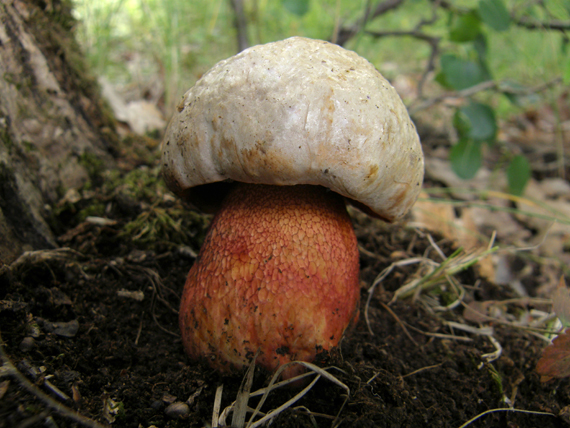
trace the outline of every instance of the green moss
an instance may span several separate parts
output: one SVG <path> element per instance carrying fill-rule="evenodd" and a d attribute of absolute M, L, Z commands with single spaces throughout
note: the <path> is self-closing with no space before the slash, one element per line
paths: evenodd
<path fill-rule="evenodd" d="M 76 216 L 77 222 L 83 222 L 86 218 L 91 216 L 100 217 L 104 217 L 105 213 L 106 206 L 102 201 L 95 200 L 94 202 L 83 209 L 79 210 Z"/>
<path fill-rule="evenodd" d="M 154 249 L 159 245 L 169 247 L 175 247 L 183 245 L 188 245 L 194 248 L 200 248 L 203 242 L 209 221 L 206 216 L 201 215 L 192 211 L 186 210 L 181 207 L 162 207 L 154 206 L 138 215 L 135 219 L 129 222 L 124 226 L 121 237 L 145 248 Z"/>
<path fill-rule="evenodd" d="M 22 140 L 22 145 L 27 152 L 37 151 L 37 148 L 34 143 L 31 142 L 26 140 Z"/>
<path fill-rule="evenodd" d="M 171 198 L 162 178 L 159 167 L 147 168 L 136 168 L 124 176 L 112 181 L 105 187 L 115 186 L 114 190 L 115 194 L 120 194 L 140 203 L 145 207 L 136 217 L 125 224 L 122 230 L 121 237 L 127 239 L 140 247 L 151 249 L 156 249 L 157 245 L 172 247 L 183 245 L 189 245 L 195 248 L 199 248 L 203 242 L 209 221 L 208 217 L 185 208 L 179 200 Z"/>
<path fill-rule="evenodd" d="M 128 242 L 129 249 L 134 247 L 145 250 L 163 251 L 185 246 L 197 249 L 202 245 L 209 223 L 209 216 L 202 215 L 185 207 L 181 201 L 170 194 L 161 177 L 160 167 L 141 166 L 125 174 L 119 170 L 101 170 L 104 166 L 97 157 L 87 154 L 81 157 L 81 162 L 94 178 L 103 182 L 98 188 L 91 180 L 79 193 L 85 196 L 72 201 L 66 200 L 53 209 L 50 224 L 59 234 L 83 222 L 89 216 L 110 218 L 117 221 L 118 238 L 122 242 Z"/>
<path fill-rule="evenodd" d="M 14 144 L 10 136 L 8 131 L 6 127 L 1 127 L 0 130 L 0 142 L 1 140 L 3 146 L 7 148 L 9 154 L 11 154 L 14 147 Z"/>
<path fill-rule="evenodd" d="M 160 155 L 157 149 L 160 141 L 156 138 L 153 138 L 130 133 L 118 143 L 118 149 L 122 156 L 128 157 L 131 162 L 142 165 L 157 165 L 159 160 Z"/>
<path fill-rule="evenodd" d="M 91 181 L 93 182 L 100 183 L 102 180 L 103 171 L 105 170 L 105 165 L 102 159 L 101 159 L 94 154 L 89 152 L 86 152 L 79 156 L 79 164 L 83 166 L 86 170 Z"/>
<path fill-rule="evenodd" d="M 117 170 L 112 170 L 105 173 L 105 178 L 102 191 L 107 194 L 121 194 L 135 201 L 153 204 L 159 199 L 168 192 L 161 176 L 160 168 L 156 167 L 152 168 L 145 166 L 141 166 L 125 174 Z"/>
<path fill-rule="evenodd" d="M 51 17 L 54 22 L 60 25 L 63 30 L 68 31 L 72 31 L 77 24 L 77 21 L 73 17 L 72 12 L 73 6 L 73 2 L 69 0 L 53 0 L 51 8 L 47 9 L 47 15 Z"/>

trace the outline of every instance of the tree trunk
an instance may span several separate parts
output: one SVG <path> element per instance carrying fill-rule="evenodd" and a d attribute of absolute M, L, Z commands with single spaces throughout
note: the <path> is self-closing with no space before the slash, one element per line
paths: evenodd
<path fill-rule="evenodd" d="M 71 2 L 64 0 L 0 0 L 0 264 L 12 262 L 24 250 L 48 248 L 56 246 L 54 235 L 49 226 L 50 208 L 70 189 L 77 189 L 89 180 L 90 163 L 96 161 L 112 167 L 114 161 L 112 146 L 116 143 L 114 120 L 102 103 L 95 80 L 88 77 L 82 56 L 73 36 L 74 21 L 71 15 Z"/>
<path fill-rule="evenodd" d="M 243 0 L 230 0 L 231 5 L 234 11 L 235 16 L 234 19 L 234 24 L 236 28 L 238 45 L 238 53 L 250 47 L 249 39 L 247 29 L 247 19 L 245 15 Z"/>

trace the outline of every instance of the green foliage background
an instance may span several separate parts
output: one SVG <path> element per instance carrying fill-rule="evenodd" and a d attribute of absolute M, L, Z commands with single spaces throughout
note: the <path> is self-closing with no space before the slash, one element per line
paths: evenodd
<path fill-rule="evenodd" d="M 424 34 L 441 39 L 435 73 L 430 74 L 426 92 L 428 97 L 465 90 L 485 82 L 495 82 L 494 91 L 483 91 L 470 96 L 466 104 L 456 109 L 454 122 L 459 138 L 450 155 L 453 168 L 464 179 L 471 178 L 479 169 L 483 144 L 494 144 L 498 128 L 497 120 L 518 112 L 537 102 L 551 103 L 570 80 L 570 56 L 567 33 L 543 28 L 531 30 L 513 22 L 513 18 L 523 18 L 538 25 L 555 20 L 570 22 L 570 0 L 462 0 L 443 2 L 448 6 L 434 8 L 437 2 L 426 0 L 407 0 L 399 7 L 369 21 L 345 46 L 370 60 L 389 80 L 403 74 L 419 81 L 431 54 L 430 44 L 416 37 L 374 37 L 373 31 L 412 31 L 422 22 L 431 22 L 418 30 Z M 81 21 L 77 33 L 95 72 L 108 77 L 112 81 L 127 84 L 134 80 L 159 75 L 165 84 L 164 109 L 168 116 L 181 95 L 206 71 L 218 61 L 236 53 L 236 31 L 233 24 L 234 13 L 228 0 L 75 0 L 76 17 Z M 339 29 L 357 23 L 367 9 L 372 10 L 382 1 L 358 0 L 243 0 L 251 44 L 265 43 L 297 35 L 320 39 L 333 40 Z M 510 191 L 521 193 L 530 172 L 513 153 L 506 156 L 505 168 L 509 171 Z M 557 78 L 562 80 L 551 89 L 537 94 L 525 90 Z M 134 55 L 138 58 L 136 69 L 127 65 Z"/>

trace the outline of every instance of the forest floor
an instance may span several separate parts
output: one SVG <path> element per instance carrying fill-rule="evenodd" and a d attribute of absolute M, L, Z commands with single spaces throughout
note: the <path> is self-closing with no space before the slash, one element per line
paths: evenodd
<path fill-rule="evenodd" d="M 246 372 L 225 377 L 184 355 L 179 334 L 177 312 L 181 290 L 207 228 L 208 218 L 193 213 L 163 187 L 156 159 L 156 142 L 146 138 L 127 143 L 117 171 L 106 171 L 103 165 L 94 165 L 91 188 L 69 193 L 53 211 L 53 228 L 59 232 L 60 249 L 28 253 L 10 265 L 0 266 L 0 327 L 4 363 L 0 377 L 0 428 L 33 426 L 204 427 L 212 425 L 217 392 L 222 410 L 234 403 Z M 507 225 L 494 238 L 499 248 L 488 256 L 489 241 L 468 250 L 460 238 L 442 226 L 425 227 L 426 199 L 404 224 L 387 225 L 350 210 L 361 249 L 361 310 L 359 321 L 334 353 L 319 356 L 315 364 L 326 369 L 336 380 L 321 377 L 306 393 L 273 420 L 272 427 L 561 427 L 570 425 L 570 384 L 567 378 L 543 383 L 534 369 L 547 343 L 545 330 L 551 326 L 549 297 L 559 281 L 569 249 L 563 241 L 559 254 L 549 255 L 537 250 L 547 238 L 515 213 L 511 224 L 533 249 L 525 252 L 511 249 L 523 241 L 509 241 Z M 269 392 L 261 411 L 277 409 L 300 392 L 299 388 L 281 387 Z M 426 153 L 432 161 L 448 143 L 428 132 L 423 138 Z M 402 286 L 428 276 L 440 278 L 408 298 L 402 292 Z M 459 207 L 453 206 L 440 225 L 460 220 L 465 227 L 470 201 Z M 272 375 L 256 369 L 251 391 L 266 387 Z M 425 189 L 448 185 L 428 171 Z M 392 264 L 393 269 L 369 292 L 376 277 Z M 480 216 L 473 213 L 478 233 L 485 233 Z M 550 174 L 535 172 L 536 184 L 545 181 Z M 248 406 L 255 408 L 261 397 L 251 397 Z M 452 256 L 460 246 L 464 251 Z"/>

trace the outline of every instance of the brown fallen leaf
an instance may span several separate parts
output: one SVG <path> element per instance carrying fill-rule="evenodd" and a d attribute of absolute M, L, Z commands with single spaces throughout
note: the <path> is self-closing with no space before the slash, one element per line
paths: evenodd
<path fill-rule="evenodd" d="M 570 376 L 570 330 L 566 329 L 555 338 L 549 346 L 544 349 L 542 356 L 538 361 L 536 369 L 537 373 L 541 375 L 541 381 L 546 382 L 554 378 L 560 378 Z M 570 319 L 570 290 L 566 285 L 564 277 L 562 276 L 557 287 L 552 296 L 553 309 L 562 324 L 567 327 Z"/>
<path fill-rule="evenodd" d="M 459 217 L 452 205 L 435 201 L 430 199 L 427 193 L 422 192 L 412 211 L 413 220 L 411 224 L 415 227 L 422 228 L 432 232 L 438 233 L 455 243 L 457 247 L 461 247 L 467 252 L 484 248 L 488 245 L 487 238 L 480 234 L 472 213 L 472 208 L 463 208 Z M 495 271 L 491 257 L 484 257 L 478 261 L 480 275 L 494 281 Z"/>
<path fill-rule="evenodd" d="M 546 382 L 554 378 L 561 378 L 570 376 L 570 334 L 567 329 L 554 339 L 551 345 L 547 346 L 544 350 L 542 356 L 537 363 L 536 370 L 539 375 L 541 375 L 541 382 Z"/>

